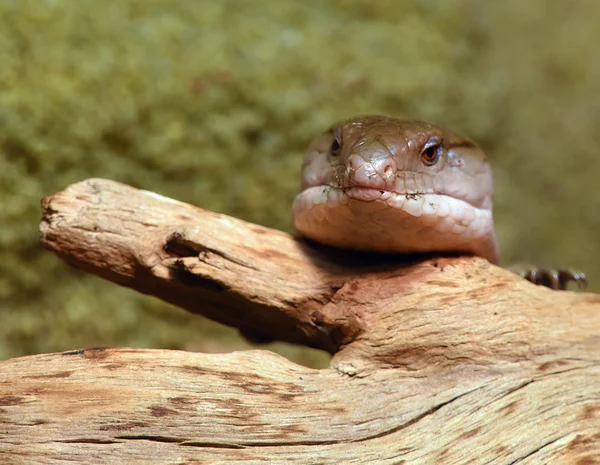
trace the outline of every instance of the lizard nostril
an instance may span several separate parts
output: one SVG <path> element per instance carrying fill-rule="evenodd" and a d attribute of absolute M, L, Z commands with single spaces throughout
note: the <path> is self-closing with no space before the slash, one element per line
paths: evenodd
<path fill-rule="evenodd" d="M 393 167 L 390 165 L 389 165 L 384 169 L 384 173 L 389 176 L 389 175 L 393 174 Z"/>

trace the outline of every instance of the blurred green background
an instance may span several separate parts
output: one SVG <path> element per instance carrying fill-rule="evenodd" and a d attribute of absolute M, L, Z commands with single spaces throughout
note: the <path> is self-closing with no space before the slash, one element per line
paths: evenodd
<path fill-rule="evenodd" d="M 245 1 L 106 0 L 0 0 L 0 359 L 28 354 L 103 345 L 169 348 L 215 352 L 249 347 L 235 331 L 68 267 L 39 246 L 40 198 L 88 177 L 107 177 L 254 222 L 290 231 L 289 210 L 297 185 L 302 154 L 312 137 L 337 119 L 359 114 L 376 113 L 428 120 L 450 126 L 478 141 L 490 156 L 496 175 L 495 213 L 504 264 L 516 262 L 575 267 L 588 272 L 592 290 L 600 291 L 600 125 L 600 2 L 557 0 L 424 0 Z M 323 367 L 327 356 L 278 343 L 272 348 L 301 363 Z"/>

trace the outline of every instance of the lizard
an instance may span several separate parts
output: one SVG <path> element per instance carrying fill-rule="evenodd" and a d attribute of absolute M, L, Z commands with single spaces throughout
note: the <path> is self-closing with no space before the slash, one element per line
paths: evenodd
<path fill-rule="evenodd" d="M 491 165 L 483 151 L 470 139 L 446 128 L 421 121 L 411 121 L 374 115 L 350 118 L 335 124 L 313 141 L 303 159 L 301 188 L 292 205 L 292 223 L 300 235 L 320 243 L 341 248 L 390 253 L 462 253 L 483 257 L 493 264 L 499 264 L 499 247 L 493 221 L 492 202 L 494 185 Z M 580 286 L 587 285 L 584 273 L 567 270 L 546 270 L 532 267 L 519 271 L 520 275 L 529 281 L 556 289 L 565 289 L 572 280 Z"/>

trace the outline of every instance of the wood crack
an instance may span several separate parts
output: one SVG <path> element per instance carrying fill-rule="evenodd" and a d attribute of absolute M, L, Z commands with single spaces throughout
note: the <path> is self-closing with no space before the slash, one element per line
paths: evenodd
<path fill-rule="evenodd" d="M 525 455 L 514 460 L 509 463 L 509 465 L 513 465 L 523 461 L 524 460 L 533 456 L 541 451 L 545 448 L 557 442 L 567 436 L 568 435 L 562 435 L 558 437 L 547 442 L 532 450 Z"/>

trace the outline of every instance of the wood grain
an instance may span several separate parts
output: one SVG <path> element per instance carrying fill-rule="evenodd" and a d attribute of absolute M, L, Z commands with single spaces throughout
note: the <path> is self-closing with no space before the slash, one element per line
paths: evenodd
<path fill-rule="evenodd" d="M 0 463 L 142 463 L 397 464 L 401 463 L 586 464 L 600 463 L 600 295 L 555 291 L 535 286 L 482 259 L 466 257 L 414 257 L 410 260 L 337 251 L 299 241 L 288 235 L 106 180 L 93 179 L 72 186 L 43 200 L 42 242 L 67 262 L 115 282 L 158 297 L 255 335 L 310 345 L 334 352 L 330 368 L 319 370 L 305 368 L 264 350 L 212 355 L 175 351 L 120 348 L 75 350 L 67 353 L 29 356 L 0 362 Z"/>

